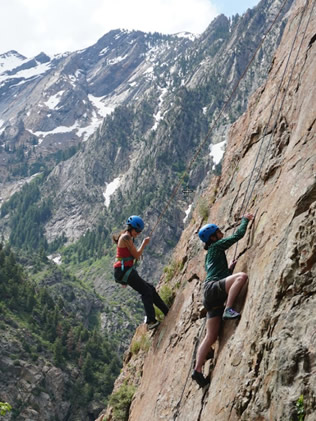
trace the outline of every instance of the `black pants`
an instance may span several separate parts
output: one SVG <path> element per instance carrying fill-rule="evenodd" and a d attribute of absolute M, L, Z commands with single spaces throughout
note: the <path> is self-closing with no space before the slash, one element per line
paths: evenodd
<path fill-rule="evenodd" d="M 153 304 L 154 304 L 166 315 L 168 312 L 168 308 L 157 292 L 154 286 L 150 284 L 144 280 L 140 277 L 134 268 L 130 273 L 127 283 L 130 286 L 140 294 L 144 307 L 147 318 L 147 323 L 154 322 L 155 320 L 155 312 Z M 129 268 L 127 268 L 123 271 L 119 268 L 115 268 L 114 273 L 115 279 L 120 280 L 123 278 L 124 274 Z"/>

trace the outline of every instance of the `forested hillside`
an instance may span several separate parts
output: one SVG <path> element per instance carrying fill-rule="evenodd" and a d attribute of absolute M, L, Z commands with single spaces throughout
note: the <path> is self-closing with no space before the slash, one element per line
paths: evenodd
<path fill-rule="evenodd" d="M 45 279 L 48 285 L 33 281 L 19 263 L 11 249 L 0 244 L 0 304 L 1 322 L 0 361 L 1 377 L 0 392 L 1 400 L 11 402 L 13 419 L 37 419 L 37 410 L 45 419 L 62 418 L 75 419 L 75 414 L 81 414 L 81 419 L 93 419 L 96 408 L 106 401 L 106 397 L 111 391 L 121 363 L 118 354 L 119 345 L 115 343 L 114 336 L 108 337 L 100 333 L 98 323 L 98 310 L 103 307 L 101 301 L 88 311 L 81 305 L 84 293 L 79 290 L 85 287 L 70 276 L 54 267 L 47 271 Z M 58 293 L 52 286 L 56 283 L 63 283 L 63 294 Z M 39 257 L 35 264 L 38 270 L 48 264 Z M 90 292 L 90 304 L 98 299 Z M 24 256 L 24 264 L 31 265 Z"/>

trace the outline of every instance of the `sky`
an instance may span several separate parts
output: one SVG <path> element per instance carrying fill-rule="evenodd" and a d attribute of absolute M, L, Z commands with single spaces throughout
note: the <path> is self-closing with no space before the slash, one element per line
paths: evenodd
<path fill-rule="evenodd" d="M 186 31 L 196 34 L 202 33 L 216 16 L 221 13 L 229 17 L 237 13 L 242 14 L 248 9 L 257 5 L 260 0 L 100 0 L 0 0 L 0 55 L 10 50 L 15 50 L 26 57 L 30 58 L 42 52 L 50 55 L 83 49 L 92 45 L 105 34 L 113 29 L 140 30 L 146 32 L 158 32 L 170 34 Z"/>

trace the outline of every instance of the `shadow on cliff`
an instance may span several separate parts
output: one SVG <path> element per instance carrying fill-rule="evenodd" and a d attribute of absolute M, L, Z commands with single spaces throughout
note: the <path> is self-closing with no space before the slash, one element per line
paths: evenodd
<path fill-rule="evenodd" d="M 158 352 L 163 345 L 165 340 L 169 337 L 169 344 L 165 347 L 174 346 L 181 338 L 175 330 L 170 336 L 170 329 L 177 325 L 178 319 L 181 313 L 181 309 L 185 300 L 183 292 L 178 294 L 176 298 L 171 306 L 167 315 L 163 320 L 157 330 L 152 332 L 151 335 L 153 338 L 152 349 L 154 353 Z"/>

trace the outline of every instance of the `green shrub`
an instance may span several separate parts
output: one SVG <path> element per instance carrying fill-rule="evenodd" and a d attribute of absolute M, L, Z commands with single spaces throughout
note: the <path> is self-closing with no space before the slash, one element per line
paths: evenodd
<path fill-rule="evenodd" d="M 134 340 L 131 345 L 131 351 L 133 355 L 138 354 L 138 353 L 140 349 L 140 341 Z"/>
<path fill-rule="evenodd" d="M 136 390 L 135 386 L 131 385 L 123 384 L 118 390 L 111 395 L 109 402 L 110 405 L 113 409 L 114 421 L 128 421 L 129 413 L 130 406 L 134 395 Z"/>
<path fill-rule="evenodd" d="M 164 268 L 165 277 L 165 281 L 168 282 L 173 278 L 178 271 L 182 269 L 183 266 L 181 262 L 172 261 L 169 265 Z"/>
<path fill-rule="evenodd" d="M 168 307 L 170 308 L 174 300 L 175 296 L 175 294 L 173 290 L 167 285 L 164 285 L 160 288 L 159 293 L 159 294 Z M 155 306 L 155 311 L 157 320 L 162 320 L 164 316 L 161 310 L 156 307 Z"/>
<path fill-rule="evenodd" d="M 12 408 L 10 404 L 6 402 L 0 402 L 0 416 L 4 416 L 9 410 L 10 412 Z"/>
<path fill-rule="evenodd" d="M 204 220 L 202 221 L 207 220 L 207 219 L 209 215 L 209 207 L 208 202 L 206 198 L 200 198 L 198 204 L 198 210 L 200 217 Z"/>
<path fill-rule="evenodd" d="M 131 345 L 131 350 L 132 354 L 136 354 L 141 350 L 145 351 L 146 353 L 149 349 L 151 344 L 151 342 L 147 334 L 143 334 L 138 340 L 134 340 Z"/>
<path fill-rule="evenodd" d="M 174 291 L 167 285 L 164 285 L 160 288 L 159 293 L 159 294 L 168 307 L 170 307 L 174 301 L 175 295 Z"/>
<path fill-rule="evenodd" d="M 304 421 L 305 417 L 304 400 L 303 394 L 302 396 L 301 394 L 296 403 L 296 410 L 297 420 L 300 421 Z"/>

